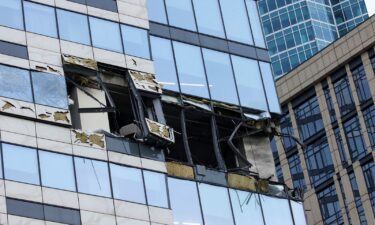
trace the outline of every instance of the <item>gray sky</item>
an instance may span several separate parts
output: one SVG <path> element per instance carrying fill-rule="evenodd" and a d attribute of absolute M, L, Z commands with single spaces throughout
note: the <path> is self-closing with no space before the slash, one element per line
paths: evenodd
<path fill-rule="evenodd" d="M 365 0 L 367 7 L 369 15 L 370 16 L 374 14 L 375 14 L 375 0 Z"/>

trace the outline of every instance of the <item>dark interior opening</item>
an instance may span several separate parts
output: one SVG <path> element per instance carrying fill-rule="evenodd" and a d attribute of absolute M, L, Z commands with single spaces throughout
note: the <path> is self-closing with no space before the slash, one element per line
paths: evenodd
<path fill-rule="evenodd" d="M 235 129 L 239 122 L 240 121 L 227 117 L 216 116 L 217 132 L 219 142 L 219 146 L 221 151 L 222 156 L 225 162 L 227 169 L 231 169 L 236 168 L 239 166 L 236 155 L 235 154 L 228 144 L 228 141 L 231 135 Z M 234 146 L 235 144 L 238 149 L 239 145 L 239 141 L 240 142 L 238 138 L 234 138 L 233 140 Z M 239 135 L 237 133 L 235 137 Z"/>
<path fill-rule="evenodd" d="M 110 129 L 112 133 L 119 133 L 119 129 L 124 126 L 133 123 L 135 123 L 135 118 L 132 107 L 131 97 L 128 88 L 120 86 L 118 86 L 107 84 L 107 87 L 110 94 L 113 100 L 117 110 L 116 113 L 110 113 L 108 114 L 110 126 Z M 107 105 L 109 104 L 107 98 Z"/>
<path fill-rule="evenodd" d="M 173 161 L 188 162 L 187 158 L 183 141 L 183 137 L 181 123 L 181 110 L 178 106 L 170 105 L 172 104 L 163 103 L 163 110 L 167 125 L 173 128 L 174 131 L 175 143 L 170 145 L 166 148 L 166 153 L 165 153 L 167 160 Z"/>
<path fill-rule="evenodd" d="M 191 109 L 185 111 L 186 127 L 189 146 L 192 157 L 194 164 L 204 165 L 211 168 L 217 168 L 218 165 L 214 150 L 212 133 L 211 124 L 211 115 Z"/>

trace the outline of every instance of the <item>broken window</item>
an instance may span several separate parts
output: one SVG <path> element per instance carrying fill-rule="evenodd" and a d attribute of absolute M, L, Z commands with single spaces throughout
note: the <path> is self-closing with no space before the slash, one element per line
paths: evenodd
<path fill-rule="evenodd" d="M 146 189 L 147 199 L 148 205 L 156 206 L 161 207 L 168 208 L 168 198 L 166 182 L 166 176 L 165 174 L 148 171 L 143 171 L 145 185 Z"/>
<path fill-rule="evenodd" d="M 234 225 L 231 207 L 227 188 L 221 187 L 200 183 L 198 183 L 198 186 L 201 200 L 202 210 L 204 218 L 205 224 L 226 225 Z"/>
<path fill-rule="evenodd" d="M 173 213 L 174 225 L 185 225 L 189 224 L 193 225 L 203 225 L 202 216 L 200 208 L 199 195 L 198 197 L 197 185 L 195 181 L 182 180 L 169 177 L 168 179 L 168 183 L 171 206 Z"/>
<path fill-rule="evenodd" d="M 88 159 L 77 157 L 75 157 L 74 160 L 77 179 L 78 191 L 82 193 L 90 194 L 95 195 L 106 197 L 111 197 L 111 191 L 109 178 L 108 167 L 107 163 L 95 160 Z"/>
<path fill-rule="evenodd" d="M 111 176 L 113 192 L 114 198 L 132 202 L 138 202 L 136 203 L 146 204 L 145 193 L 142 175 L 142 171 L 139 169 L 122 166 L 117 165 L 113 164 L 110 164 Z"/>
<path fill-rule="evenodd" d="M 24 147 L 8 144 L 2 144 L 3 157 L 4 165 L 4 171 L 5 179 L 26 183 L 34 184 L 39 185 L 39 174 L 37 152 L 35 149 Z"/>
<path fill-rule="evenodd" d="M 94 47 L 100 48 L 122 53 L 123 51 L 122 43 L 121 39 L 120 28 L 119 24 L 105 20 L 92 17 L 89 17 L 91 35 L 92 39 L 92 43 Z"/>
<path fill-rule="evenodd" d="M 34 96 L 35 100 L 35 103 L 63 109 L 68 109 L 68 102 L 66 89 L 66 85 L 64 76 L 60 75 L 52 74 L 41 72 L 31 72 L 32 76 Z"/>
<path fill-rule="evenodd" d="M 8 66 L 0 65 L 0 94 L 1 96 L 15 99 L 29 102 L 33 102 L 32 91 L 29 71 Z"/>
<path fill-rule="evenodd" d="M 121 25 L 122 37 L 124 48 L 126 54 L 142 58 L 149 59 L 150 59 L 150 55 L 149 44 L 148 34 L 146 30 L 130 26 L 125 25 Z"/>
<path fill-rule="evenodd" d="M 263 219 L 261 206 L 259 196 L 257 193 L 247 192 L 233 189 L 229 189 L 232 206 L 235 220 L 237 225 L 245 225 L 249 224 L 249 220 L 251 217 L 251 224 L 262 225 L 264 224 Z"/>
<path fill-rule="evenodd" d="M 185 119 L 187 135 L 187 139 L 194 164 L 203 165 L 212 168 L 218 168 L 218 163 L 215 154 L 213 138 L 212 134 L 211 119 L 212 119 L 210 114 L 200 113 L 196 111 L 192 110 L 185 110 Z"/>
<path fill-rule="evenodd" d="M 63 10 L 59 9 L 57 9 L 57 16 L 59 28 L 59 31 L 60 39 L 79 43 L 87 45 L 91 45 L 89 28 L 87 16 L 81 14 Z"/>
<path fill-rule="evenodd" d="M 55 10 L 54 8 L 39 4 L 32 3 L 27 1 L 24 1 L 24 8 L 26 28 L 27 31 L 43 35 L 52 37 L 57 38 L 57 28 L 56 21 Z"/>
<path fill-rule="evenodd" d="M 217 135 L 222 156 L 225 162 L 227 169 L 239 168 L 239 163 L 233 151 L 229 145 L 228 142 L 237 125 L 238 125 L 240 121 L 238 119 L 234 119 L 227 117 L 220 116 L 216 116 L 217 131 Z M 242 139 L 237 136 L 241 136 L 242 130 L 241 131 L 236 133 L 233 139 L 231 140 L 236 147 L 238 150 Z M 244 154 L 243 149 L 243 148 L 239 150 Z"/>
<path fill-rule="evenodd" d="M 167 159 L 172 160 L 176 160 L 182 162 L 188 162 L 188 159 L 186 155 L 186 152 L 184 144 L 183 135 L 183 130 L 181 124 L 181 109 L 177 106 L 175 106 L 171 104 L 164 103 L 163 106 L 163 111 L 166 121 L 167 125 L 173 128 L 174 131 L 175 143 L 168 146 L 166 155 Z"/>

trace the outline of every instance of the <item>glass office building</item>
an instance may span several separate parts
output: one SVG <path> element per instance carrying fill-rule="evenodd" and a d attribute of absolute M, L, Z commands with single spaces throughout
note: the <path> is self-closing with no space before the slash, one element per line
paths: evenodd
<path fill-rule="evenodd" d="M 272 62 L 273 73 L 275 78 L 284 75 L 338 38 L 344 35 L 369 17 L 364 0 L 306 0 L 302 1 L 292 0 L 260 0 L 258 4 L 267 44 Z"/>
<path fill-rule="evenodd" d="M 252 0 L 6 0 L 0 0 L 0 224 L 9 225 L 31 224 L 110 225 L 278 225 L 281 220 L 284 225 L 306 225 L 301 194 L 276 181 L 269 138 L 280 116 L 280 109 L 256 2 Z"/>

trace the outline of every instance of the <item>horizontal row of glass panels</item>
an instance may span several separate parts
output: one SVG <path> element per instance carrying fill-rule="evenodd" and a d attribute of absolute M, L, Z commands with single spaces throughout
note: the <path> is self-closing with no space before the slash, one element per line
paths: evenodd
<path fill-rule="evenodd" d="M 62 154 L 15 145 L 2 143 L 2 160 L 0 160 L 0 176 L 6 179 L 21 182 L 70 191 L 76 191 L 97 196 L 110 197 L 117 199 L 160 207 L 168 208 L 170 203 L 170 207 L 173 211 L 174 224 L 179 225 L 194 224 L 201 225 L 205 224 L 226 225 L 247 225 L 251 220 L 253 224 L 262 225 L 278 225 L 281 220 L 284 225 L 293 225 L 293 217 L 296 225 L 306 225 L 302 203 L 291 201 L 287 199 L 277 198 L 254 193 L 185 180 L 178 179 L 170 177 L 167 179 L 165 174 L 105 162 L 91 159 Z"/>
<path fill-rule="evenodd" d="M 27 70 L 3 65 L 0 65 L 0 96 L 23 101 L 59 108 L 66 109 L 68 108 L 68 103 L 67 90 L 64 76 L 53 74 L 33 71 L 31 72 Z"/>
<path fill-rule="evenodd" d="M 148 7 L 149 19 L 156 22 L 173 26 L 214 36 L 252 45 L 254 45 L 265 48 L 265 44 L 259 16 L 256 1 L 252 0 L 180 0 L 148 0 Z"/>
<path fill-rule="evenodd" d="M 186 94 L 227 103 L 238 105 L 249 108 L 278 113 L 280 112 L 278 100 L 269 62 L 268 63 L 229 54 L 179 42 L 152 36 L 150 36 L 151 47 L 156 73 L 156 77 L 165 89 Z"/>
<path fill-rule="evenodd" d="M 149 43 L 147 30 L 142 29 L 97 18 L 73 12 L 59 9 L 26 1 L 18 0 L 0 0 L 0 25 L 22 30 L 26 27 L 26 31 L 64 40 L 92 46 L 108 50 L 127 54 L 143 58 L 150 59 Z"/>
<path fill-rule="evenodd" d="M 91 159 L 49 152 L 26 147 L 8 144 L 1 144 L 3 161 L 0 161 L 3 165 L 0 169 L 4 171 L 4 177 L 2 173 L 0 175 L 6 179 L 26 183 L 59 189 L 106 197 L 129 201 L 144 204 L 167 208 L 169 207 L 166 183 L 167 182 L 165 174 L 133 168 Z"/>

